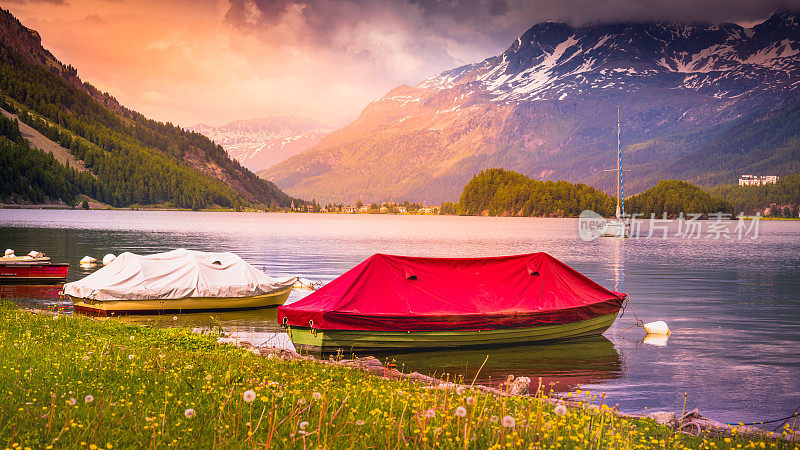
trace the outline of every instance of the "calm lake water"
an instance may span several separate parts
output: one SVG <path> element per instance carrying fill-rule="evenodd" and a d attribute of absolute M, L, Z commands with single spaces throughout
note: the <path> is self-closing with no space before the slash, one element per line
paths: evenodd
<path fill-rule="evenodd" d="M 782 417 L 794 412 L 800 400 L 800 221 L 760 222 L 758 239 L 722 239 L 670 237 L 653 239 L 600 239 L 586 243 L 579 238 L 576 219 L 487 218 L 479 217 L 98 211 L 0 210 L 0 246 L 24 254 L 33 249 L 46 252 L 54 261 L 71 263 L 70 282 L 87 274 L 76 263 L 84 254 L 96 257 L 124 252 L 153 253 L 182 247 L 207 251 L 231 251 L 272 275 L 299 275 L 327 283 L 376 252 L 424 256 L 471 257 L 546 251 L 606 287 L 628 293 L 639 318 L 647 321 L 665 320 L 674 332 L 666 343 L 645 341 L 641 327 L 619 333 L 634 322 L 630 308 L 602 337 L 565 343 L 499 349 L 399 354 L 389 355 L 407 370 L 466 377 L 470 382 L 486 357 L 490 355 L 477 380 L 493 384 L 511 374 L 554 382 L 557 390 L 581 389 L 606 393 L 607 403 L 619 405 L 624 412 L 681 411 L 684 391 L 688 393 L 687 406 L 719 420 L 748 422 Z M 282 341 L 274 310 L 269 310 L 157 317 L 130 319 L 158 325 L 206 327 L 214 320 L 243 339 L 256 343 Z M 21 305 L 59 304 L 52 291 L 0 285 L 0 297 L 18 297 Z M 294 290 L 289 301 L 295 301 L 308 293 Z"/>

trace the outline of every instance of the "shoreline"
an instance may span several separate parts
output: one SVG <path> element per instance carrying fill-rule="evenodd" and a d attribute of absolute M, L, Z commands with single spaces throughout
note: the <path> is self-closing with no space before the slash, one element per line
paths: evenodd
<path fill-rule="evenodd" d="M 284 210 L 271 211 L 265 210 L 250 209 L 239 211 L 227 208 L 208 208 L 197 210 L 181 208 L 139 206 L 135 207 L 123 207 L 117 208 L 106 205 L 102 207 L 95 207 L 85 210 L 79 207 L 74 207 L 64 204 L 40 204 L 32 205 L 0 204 L 0 209 L 47 210 L 108 211 L 164 211 L 197 212 L 217 212 L 252 213 L 299 214 L 339 215 L 396 216 L 439 216 L 462 217 L 492 217 L 503 218 L 507 217 L 520 218 L 551 219 L 580 219 L 580 216 L 521 216 L 499 215 L 474 215 L 440 214 L 391 213 L 368 213 L 356 212 L 352 213 L 342 212 L 308 212 Z M 760 216 L 757 220 L 772 221 L 800 221 L 800 217 L 796 218 L 772 217 Z M 743 216 L 742 220 L 755 220 L 757 216 Z M 697 219 L 704 222 L 714 220 L 709 218 Z M 733 221 L 738 220 L 738 217 L 734 216 L 727 220 Z M 646 221 L 651 219 L 642 217 L 636 220 Z M 671 222 L 679 219 L 669 218 Z"/>
<path fill-rule="evenodd" d="M 527 377 L 512 378 L 496 388 L 434 378 L 414 372 L 408 374 L 386 366 L 374 357 L 322 360 L 275 347 L 256 348 L 246 342 L 215 334 L 201 334 L 186 328 L 156 328 L 106 319 L 60 315 L 48 310 L 19 310 L 3 304 L 0 308 L 0 352 L 8 369 L 0 375 L 0 387 L 8 391 L 0 407 L 19 405 L 19 414 L 0 416 L 0 429 L 11 426 L 35 448 L 58 441 L 61 446 L 77 446 L 79 441 L 113 446 L 178 444 L 209 446 L 281 446 L 366 447 L 427 446 L 487 448 L 498 445 L 511 448 L 552 447 L 558 443 L 597 448 L 661 447 L 750 446 L 763 442 L 781 448 L 794 448 L 793 434 L 768 434 L 754 427 L 732 427 L 703 417 L 694 410 L 685 415 L 655 413 L 645 416 L 623 413 L 604 403 L 604 396 L 579 391 L 563 396 L 553 396 Z M 43 420 L 68 426 L 47 427 L 35 426 Z M 102 408 L 105 422 L 94 408 Z M 23 386 L 18 384 L 22 375 L 27 380 Z"/>
<path fill-rule="evenodd" d="M 477 390 L 500 397 L 511 396 L 540 398 L 554 406 L 564 404 L 571 408 L 589 409 L 595 412 L 601 411 L 604 405 L 599 406 L 589 403 L 580 397 L 572 398 L 574 393 L 544 394 L 541 377 L 533 392 L 530 388 L 535 385 L 529 377 L 516 377 L 509 375 L 507 381 L 500 384 L 499 388 L 476 384 L 461 384 L 415 372 L 406 373 L 385 365 L 376 357 L 371 355 L 358 357 L 352 354 L 352 359 L 336 359 L 332 356 L 327 360 L 307 355 L 303 355 L 295 351 L 283 348 L 266 346 L 256 347 L 244 340 L 238 340 L 227 337 L 219 337 L 218 342 L 247 350 L 262 357 L 304 361 L 308 363 L 349 367 L 386 379 L 396 379 L 407 380 L 422 384 L 424 389 L 431 389 L 455 391 L 462 390 Z M 774 439 L 782 439 L 792 442 L 800 441 L 800 430 L 794 438 L 787 435 L 783 436 L 754 426 L 744 425 L 733 425 L 702 416 L 699 410 L 695 408 L 681 414 L 665 411 L 657 411 L 646 414 L 624 413 L 616 406 L 606 408 L 609 412 L 617 417 L 636 420 L 649 419 L 678 433 L 690 434 L 697 437 L 706 436 L 721 437 L 735 435 Z"/>

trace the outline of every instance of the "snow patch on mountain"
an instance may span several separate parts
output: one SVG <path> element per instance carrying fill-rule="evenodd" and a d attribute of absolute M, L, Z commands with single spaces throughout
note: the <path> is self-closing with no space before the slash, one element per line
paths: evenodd
<path fill-rule="evenodd" d="M 332 131 L 329 127 L 311 119 L 289 116 L 234 121 L 219 127 L 199 124 L 188 129 L 204 135 L 223 147 L 230 155 L 244 166 L 253 171 L 260 171 L 268 168 L 311 147 Z"/>

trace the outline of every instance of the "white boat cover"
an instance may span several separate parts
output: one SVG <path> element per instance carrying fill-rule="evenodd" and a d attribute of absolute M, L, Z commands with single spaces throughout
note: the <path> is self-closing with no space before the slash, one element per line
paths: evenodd
<path fill-rule="evenodd" d="M 99 300 L 124 300 L 177 299 L 191 297 L 221 298 L 230 297 L 237 298 L 267 294 L 293 285 L 297 278 L 273 279 L 231 252 L 218 253 L 178 249 L 172 251 L 149 255 L 140 255 L 128 252 L 122 253 L 109 264 L 84 278 L 64 285 L 63 292 L 69 296 Z"/>

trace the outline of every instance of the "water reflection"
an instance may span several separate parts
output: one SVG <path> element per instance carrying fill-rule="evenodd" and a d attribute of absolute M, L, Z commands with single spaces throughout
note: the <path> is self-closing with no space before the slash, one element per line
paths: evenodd
<path fill-rule="evenodd" d="M 415 371 L 431 376 L 455 378 L 463 377 L 464 382 L 471 383 L 474 378 L 479 384 L 496 385 L 506 380 L 509 375 L 531 377 L 534 390 L 541 376 L 544 389 L 548 390 L 552 387 L 555 392 L 571 391 L 580 385 L 614 379 L 621 377 L 623 368 L 623 359 L 610 340 L 602 336 L 585 339 L 544 344 L 485 349 L 438 352 L 426 352 L 395 354 L 390 357 L 396 361 L 398 368 L 403 365 L 406 371 Z"/>
<path fill-rule="evenodd" d="M 71 302 L 60 297 L 60 293 L 64 284 L 35 285 L 31 284 L 0 284 L 0 299 L 14 302 L 21 307 L 27 308 L 46 309 L 61 309 L 71 307 Z"/>

